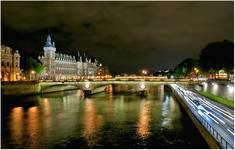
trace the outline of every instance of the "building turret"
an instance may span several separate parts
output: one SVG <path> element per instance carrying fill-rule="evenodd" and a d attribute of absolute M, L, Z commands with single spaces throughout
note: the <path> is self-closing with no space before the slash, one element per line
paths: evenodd
<path fill-rule="evenodd" d="M 51 76 L 52 77 L 48 77 L 52 79 L 55 74 L 55 64 L 54 66 L 56 47 L 55 49 L 55 45 L 54 41 L 52 45 L 52 42 L 50 34 L 48 34 L 45 44 L 43 48 L 44 52 L 44 58 L 43 63 L 45 67 L 45 73 Z"/>

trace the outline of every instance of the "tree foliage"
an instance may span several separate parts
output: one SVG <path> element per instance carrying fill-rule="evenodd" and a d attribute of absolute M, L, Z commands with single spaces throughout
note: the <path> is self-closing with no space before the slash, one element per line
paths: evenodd
<path fill-rule="evenodd" d="M 186 58 L 188 59 L 183 60 L 181 63 L 176 66 L 174 70 L 175 76 L 179 77 L 182 76 L 186 76 L 190 74 L 195 66 L 196 66 L 196 61 L 190 58 Z"/>
<path fill-rule="evenodd" d="M 27 58 L 26 59 L 25 70 L 26 72 L 30 72 L 32 70 L 36 71 L 36 73 L 40 74 L 44 72 L 44 67 L 40 62 L 35 59 L 31 57 Z"/>
<path fill-rule="evenodd" d="M 216 70 L 224 69 L 228 72 L 230 72 L 233 70 L 234 66 L 234 47 L 232 42 L 225 40 L 221 42 L 216 42 L 210 43 L 203 49 L 202 50 L 200 54 L 199 65 L 203 71 L 209 72 L 213 72 Z"/>

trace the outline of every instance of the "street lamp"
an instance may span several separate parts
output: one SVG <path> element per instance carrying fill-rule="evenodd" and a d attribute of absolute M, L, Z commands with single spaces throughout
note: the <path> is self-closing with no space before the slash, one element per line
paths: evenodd
<path fill-rule="evenodd" d="M 85 85 L 85 89 L 86 87 L 88 89 L 90 86 L 89 82 L 88 84 L 87 82 Z"/>
<path fill-rule="evenodd" d="M 147 71 L 146 70 L 142 70 L 142 74 L 147 75 Z"/>
<path fill-rule="evenodd" d="M 140 88 L 141 90 L 145 89 L 145 84 L 144 83 L 140 83 Z"/>
<path fill-rule="evenodd" d="M 194 70 L 198 81 L 199 81 L 198 77 L 199 69 L 195 67 L 194 66 Z"/>
<path fill-rule="evenodd" d="M 196 73 L 196 75 L 199 71 L 199 69 L 195 67 L 194 70 Z"/>
<path fill-rule="evenodd" d="M 30 80 L 32 80 L 32 78 L 31 74 L 34 75 L 35 75 L 36 72 L 33 70 L 31 70 L 30 75 Z"/>

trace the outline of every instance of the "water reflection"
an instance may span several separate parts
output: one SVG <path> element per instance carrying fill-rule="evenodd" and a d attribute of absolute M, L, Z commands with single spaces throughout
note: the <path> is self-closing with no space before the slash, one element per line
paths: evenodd
<path fill-rule="evenodd" d="M 76 96 L 80 98 L 80 99 L 84 99 L 84 94 L 82 90 L 78 90 L 76 94 Z"/>
<path fill-rule="evenodd" d="M 101 115 L 97 115 L 97 111 L 94 102 L 90 99 L 86 99 L 85 102 L 85 106 L 84 123 L 84 134 L 83 134 L 88 144 L 88 146 L 94 146 L 96 143 L 99 137 L 98 134 L 98 132 L 102 124 L 102 119 L 103 119 Z"/>
<path fill-rule="evenodd" d="M 113 93 L 113 89 L 112 85 L 109 85 L 106 90 L 107 95 L 108 109 L 107 107 L 108 111 L 108 121 L 112 121 L 112 117 L 113 107 L 113 96 L 112 91 Z"/>
<path fill-rule="evenodd" d="M 218 84 L 214 83 L 212 83 L 212 93 L 216 95 L 218 95 Z"/>
<path fill-rule="evenodd" d="M 43 119 L 44 125 L 43 123 L 44 127 L 43 129 L 47 129 L 43 132 L 45 132 L 45 136 L 50 136 L 51 122 L 51 109 L 49 100 L 46 98 L 44 99 L 43 100 L 43 106 L 44 110 L 43 108 L 44 120 Z"/>
<path fill-rule="evenodd" d="M 202 90 L 206 92 L 212 93 L 212 94 L 216 95 L 232 100 L 234 100 L 234 85 L 232 84 L 224 84 L 214 83 L 216 82 L 210 83 L 210 82 L 208 83 L 204 82 L 203 81 L 202 86 L 197 84 L 191 86 L 193 87 L 197 90 L 199 91 Z"/>
<path fill-rule="evenodd" d="M 38 142 L 39 134 L 40 121 L 39 118 L 39 111 L 37 107 L 30 107 L 27 112 L 27 133 L 29 137 L 28 140 L 29 140 L 28 142 L 30 147 L 36 147 L 39 141 Z"/>
<path fill-rule="evenodd" d="M 49 98 L 45 98 L 43 101 L 44 111 L 45 118 L 46 117 L 50 116 L 50 103 L 48 99 Z"/>
<path fill-rule="evenodd" d="M 11 113 L 10 116 L 10 124 L 11 136 L 14 141 L 15 144 L 20 145 L 22 144 L 23 132 L 23 108 L 21 107 L 16 107 L 14 108 L 13 108 Z"/>
<path fill-rule="evenodd" d="M 180 118 L 179 112 L 180 110 L 178 109 L 180 109 L 178 105 L 177 105 L 173 99 L 173 97 L 168 95 L 165 95 L 165 97 L 162 104 L 161 113 L 161 126 L 167 128 L 171 129 L 175 128 L 179 128 L 178 124 L 176 123 L 180 120 L 177 119 Z"/>
<path fill-rule="evenodd" d="M 17 105 L 10 106 L 4 114 L 3 128 L 2 141 L 5 148 L 93 148 L 138 148 L 142 147 L 149 148 L 163 148 L 158 146 L 163 144 L 166 148 L 170 143 L 179 144 L 185 144 L 188 146 L 201 144 L 201 139 L 197 137 L 192 140 L 187 135 L 189 129 L 190 134 L 193 130 L 190 125 L 183 129 L 182 114 L 177 103 L 169 92 L 164 90 L 164 85 L 152 85 L 147 97 L 144 99 L 136 94 L 126 94 L 124 90 L 126 86 L 108 86 L 106 93 L 102 93 L 83 99 L 79 96 L 83 95 L 80 90 L 76 91 L 68 91 L 65 95 L 61 96 L 54 94 L 48 95 L 28 97 L 29 101 L 18 101 Z M 159 133 L 159 127 L 165 125 L 167 131 L 169 127 L 172 134 L 176 133 L 178 141 L 174 141 L 174 138 L 169 138 L 169 134 L 162 130 Z M 116 92 L 115 89 L 121 90 L 121 94 Z M 182 127 L 180 130 L 176 126 Z M 193 135 L 197 134 L 193 131 Z M 114 92 L 117 94 L 113 95 Z"/>
<path fill-rule="evenodd" d="M 151 108 L 151 101 L 147 101 L 143 100 L 141 103 L 140 109 L 139 120 L 137 126 L 137 133 L 139 137 L 143 140 L 147 139 L 150 135 L 150 126 L 151 118 L 150 114 Z"/>
<path fill-rule="evenodd" d="M 161 122 L 161 126 L 166 127 L 168 127 L 170 125 L 170 121 L 171 121 L 169 117 L 168 118 L 169 112 L 169 104 L 170 100 L 168 95 L 166 95 L 163 101 L 161 111 L 161 116 L 162 114 L 161 118 L 162 116 Z"/>
<path fill-rule="evenodd" d="M 158 99 L 161 100 L 163 100 L 164 96 L 164 85 L 159 85 L 158 88 L 158 92 L 157 90 L 158 95 Z"/>

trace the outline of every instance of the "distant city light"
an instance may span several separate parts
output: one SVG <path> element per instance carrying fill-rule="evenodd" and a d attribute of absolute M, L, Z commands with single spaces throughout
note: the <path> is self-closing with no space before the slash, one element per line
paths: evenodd
<path fill-rule="evenodd" d="M 142 70 L 142 73 L 146 75 L 147 73 L 147 71 L 146 70 Z"/>
<path fill-rule="evenodd" d="M 88 84 L 87 82 L 85 85 L 85 88 L 89 88 L 90 86 L 89 82 Z"/>
<path fill-rule="evenodd" d="M 232 93 L 234 91 L 234 87 L 231 85 L 227 85 L 229 93 Z"/>
<path fill-rule="evenodd" d="M 145 88 L 145 84 L 144 83 L 140 83 L 140 88 L 143 89 Z"/>
<path fill-rule="evenodd" d="M 199 69 L 195 67 L 194 69 L 195 73 L 198 73 L 199 71 Z"/>
<path fill-rule="evenodd" d="M 36 73 L 33 69 L 31 72 L 31 74 L 35 74 Z"/>

